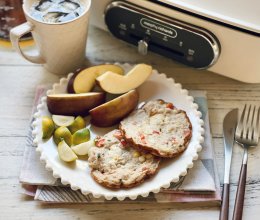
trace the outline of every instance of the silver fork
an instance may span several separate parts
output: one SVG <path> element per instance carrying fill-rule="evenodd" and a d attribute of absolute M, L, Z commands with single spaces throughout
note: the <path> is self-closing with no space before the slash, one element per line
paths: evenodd
<path fill-rule="evenodd" d="M 243 162 L 242 163 L 240 173 L 236 195 L 236 197 L 233 215 L 233 220 L 238 220 L 242 219 L 244 199 L 246 182 L 247 171 L 248 149 L 251 146 L 256 146 L 258 145 L 259 135 L 259 125 L 260 111 L 260 107 L 256 108 L 258 107 L 250 105 L 249 106 L 245 105 L 239 122 L 236 129 L 235 138 L 236 142 L 244 148 Z"/>

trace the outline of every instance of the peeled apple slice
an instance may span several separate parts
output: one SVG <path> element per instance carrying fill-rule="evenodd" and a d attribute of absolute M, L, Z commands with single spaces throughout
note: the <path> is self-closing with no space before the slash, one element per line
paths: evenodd
<path fill-rule="evenodd" d="M 152 67 L 148 65 L 144 64 L 138 64 L 133 68 L 125 75 L 119 75 L 112 72 L 107 72 L 100 76 L 96 79 L 97 84 L 105 91 L 112 94 L 120 94 L 125 93 L 131 90 L 136 88 L 146 81 L 146 79 L 151 75 L 152 71 Z"/>
<path fill-rule="evenodd" d="M 62 126 L 66 127 L 71 125 L 74 121 L 75 118 L 72 116 L 56 115 L 52 115 L 52 118 L 55 124 L 56 125 L 60 127 Z"/>
<path fill-rule="evenodd" d="M 86 142 L 85 142 L 71 147 L 71 148 L 74 152 L 76 154 L 80 156 L 88 155 L 89 151 L 91 147 L 95 146 L 95 144 L 93 140 L 90 141 Z"/>
<path fill-rule="evenodd" d="M 76 160 L 77 159 L 78 159 L 77 155 L 74 153 L 72 149 L 68 146 L 64 140 L 60 142 L 58 146 L 58 153 L 61 160 L 65 162 L 72 162 Z"/>

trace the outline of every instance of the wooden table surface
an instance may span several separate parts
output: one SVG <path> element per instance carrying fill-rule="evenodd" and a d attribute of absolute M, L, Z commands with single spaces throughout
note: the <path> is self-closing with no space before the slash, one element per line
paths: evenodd
<path fill-rule="evenodd" d="M 18 180 L 29 122 L 33 99 L 36 86 L 41 84 L 58 82 L 59 77 L 44 70 L 42 66 L 33 64 L 26 61 L 9 47 L 0 47 L 0 54 L 0 104 L 0 169 L 0 219 L 117 219 L 171 219 L 186 220 L 190 218 L 194 219 L 217 220 L 219 215 L 219 207 L 211 205 L 206 206 L 201 204 L 110 204 L 69 205 L 41 204 L 21 194 L 21 187 Z M 222 122 L 225 114 L 233 108 L 237 107 L 241 109 L 245 103 L 260 103 L 260 84 L 245 84 L 210 72 L 193 70 L 176 63 L 171 60 L 152 53 L 145 56 L 138 55 L 135 48 L 113 38 L 110 34 L 98 29 L 90 27 L 87 49 L 87 63 L 92 64 L 97 64 L 105 62 L 121 62 L 138 63 L 143 62 L 151 64 L 154 68 L 172 77 L 186 89 L 201 90 L 206 90 L 208 95 L 210 123 L 221 183 L 223 179 L 223 168 L 224 164 L 223 153 Z M 244 219 L 259 219 L 260 213 L 260 147 L 249 150 L 248 174 L 244 210 Z M 230 213 L 232 213 L 239 172 L 243 153 L 241 147 L 235 146 L 234 150 L 231 177 Z"/>

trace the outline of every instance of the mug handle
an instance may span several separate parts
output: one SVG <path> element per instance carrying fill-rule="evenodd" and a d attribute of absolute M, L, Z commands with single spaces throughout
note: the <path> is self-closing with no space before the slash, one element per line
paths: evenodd
<path fill-rule="evenodd" d="M 19 42 L 21 37 L 30 32 L 33 30 L 33 26 L 30 22 L 26 22 L 22 24 L 11 29 L 10 33 L 10 37 L 13 47 L 27 60 L 33 63 L 40 64 L 41 64 L 45 63 L 45 59 L 39 54 L 40 55 L 33 56 L 25 54 L 20 47 Z"/>

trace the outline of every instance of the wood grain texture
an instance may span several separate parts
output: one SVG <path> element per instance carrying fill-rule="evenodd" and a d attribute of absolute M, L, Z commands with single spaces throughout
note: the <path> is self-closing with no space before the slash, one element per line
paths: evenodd
<path fill-rule="evenodd" d="M 1 197 L 0 204 L 1 210 L 0 219 L 47 219 L 86 219 L 94 220 L 105 219 L 138 219 L 142 220 L 159 219 L 168 219 L 185 220 L 189 219 L 204 220 L 218 220 L 220 207 L 204 206 L 200 204 L 134 204 L 130 205 L 124 204 L 57 205 L 51 204 L 40 204 L 21 194 L 21 188 L 18 180 L 29 120 L 35 89 L 38 84 L 54 83 L 58 81 L 59 77 L 47 72 L 39 65 L 29 63 L 9 48 L 0 48 L 0 101 L 1 105 L 0 112 L 0 181 Z M 115 39 L 108 33 L 91 27 L 89 33 L 86 63 L 90 65 L 116 61 L 134 63 L 144 62 L 152 65 L 156 69 L 174 78 L 176 82 L 181 83 L 185 89 L 206 90 L 208 95 L 209 114 L 220 179 L 223 183 L 223 168 L 224 160 L 223 155 L 222 122 L 226 113 L 235 107 L 242 108 L 245 103 L 260 103 L 260 84 L 246 84 L 212 73 L 190 69 L 156 54 L 150 53 L 146 56 L 138 55 L 136 48 Z M 249 158 L 243 218 L 253 220 L 259 219 L 260 211 L 260 174 L 258 168 L 260 161 L 260 147 L 250 149 Z M 231 171 L 229 219 L 232 215 L 239 172 L 243 154 L 243 150 L 239 146 L 235 146 Z"/>

